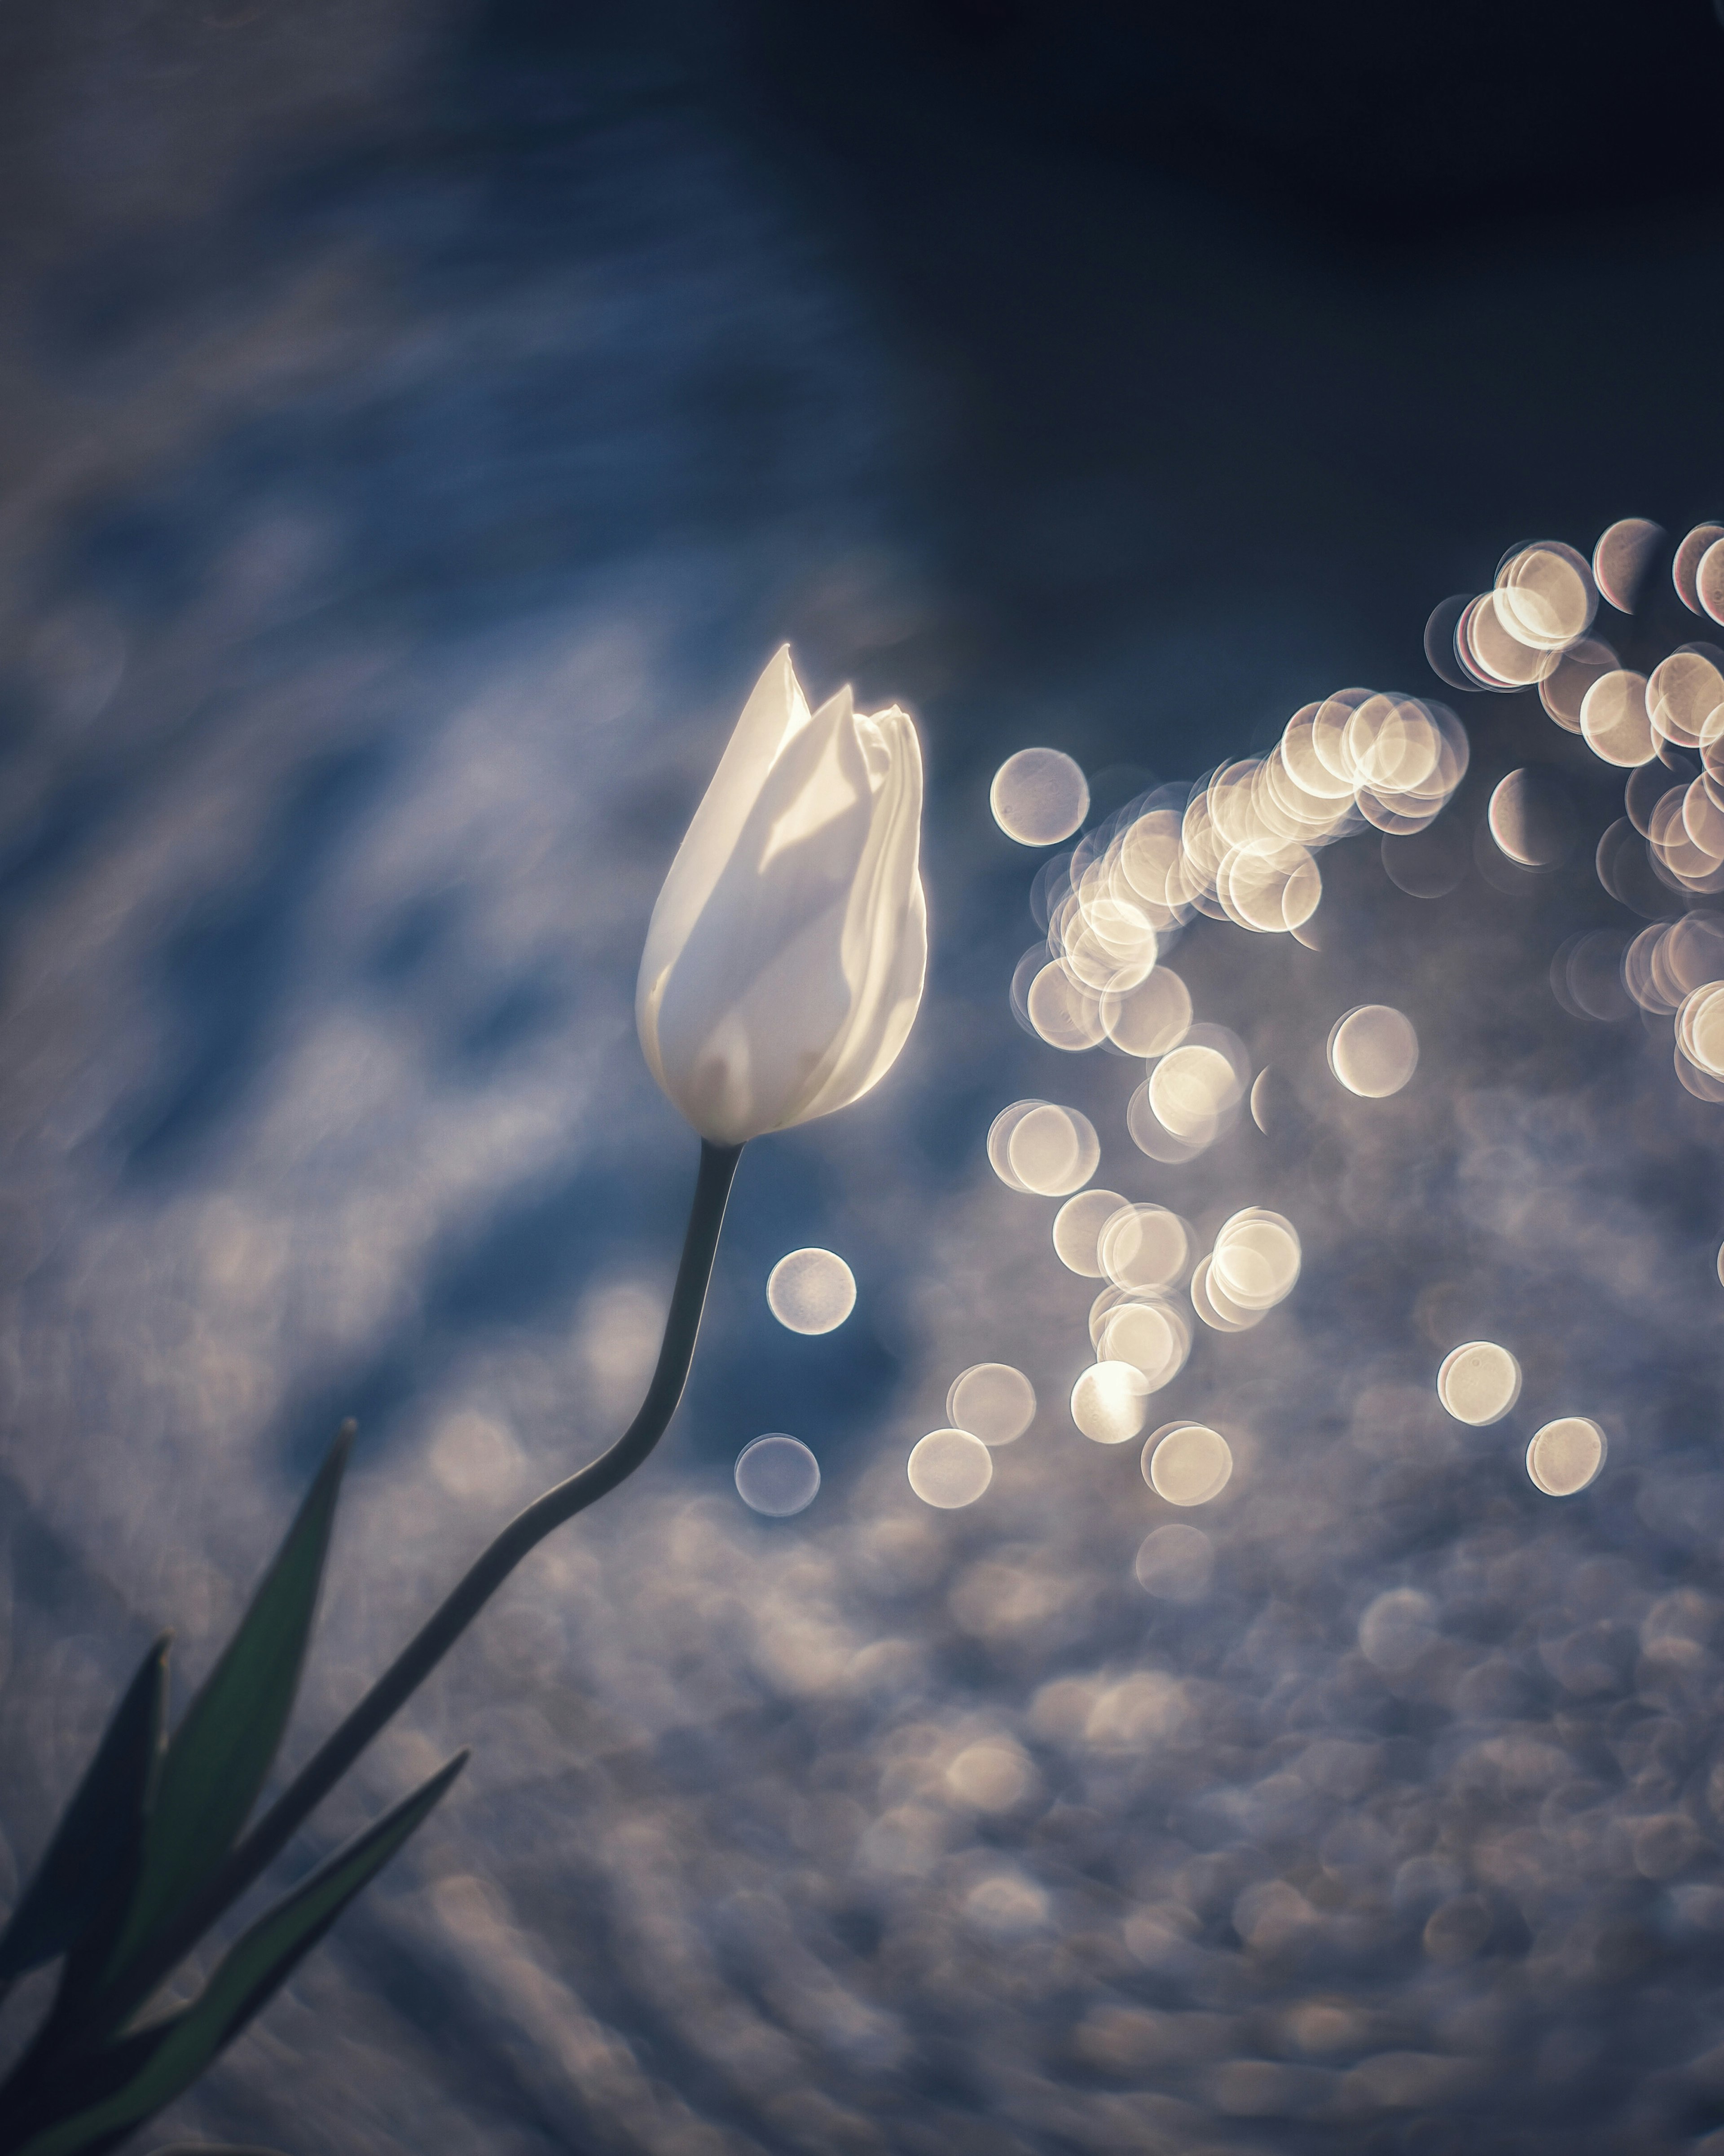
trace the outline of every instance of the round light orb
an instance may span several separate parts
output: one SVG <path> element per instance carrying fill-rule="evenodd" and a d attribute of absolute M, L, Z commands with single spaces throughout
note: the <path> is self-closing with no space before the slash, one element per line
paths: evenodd
<path fill-rule="evenodd" d="M 1219 1433 L 1204 1425 L 1189 1422 L 1172 1424 L 1153 1434 L 1144 1446 L 1142 1465 L 1146 1481 L 1166 1502 L 1185 1508 L 1210 1502 L 1224 1488 L 1231 1476 L 1234 1464 L 1231 1449 Z"/>
<path fill-rule="evenodd" d="M 1100 1142 L 1093 1125 L 1080 1111 L 1044 1102 L 1032 1107 L 1013 1125 L 1006 1141 L 1007 1160 L 1018 1183 L 1028 1193 L 1049 1197 L 1070 1195 L 1089 1182 L 1100 1162 Z"/>
<path fill-rule="evenodd" d="M 996 822 L 1007 835 L 1024 846 L 1039 847 L 1054 844 L 1071 835 L 1082 825 L 1090 807 L 1089 788 L 1082 769 L 1070 756 L 1049 747 L 1038 747 L 1020 751 L 1007 759 L 997 771 L 990 788 L 990 803 Z"/>
<path fill-rule="evenodd" d="M 1534 869 L 1555 867 L 1566 857 L 1574 840 L 1575 820 L 1567 790 L 1557 773 L 1539 766 L 1511 771 L 1498 784 L 1491 794 L 1487 812 L 1488 826 L 1499 849 L 1517 865 Z"/>
<path fill-rule="evenodd" d="M 1412 1077 L 1419 1060 L 1419 1042 L 1415 1029 L 1402 1012 L 1384 1004 L 1367 1004 L 1345 1014 L 1330 1033 L 1327 1057 L 1335 1076 L 1348 1091 L 1362 1098 L 1383 1098 L 1399 1091 Z"/>
<path fill-rule="evenodd" d="M 1147 1081 L 1149 1105 L 1163 1127 L 1181 1141 L 1208 1142 L 1220 1132 L 1228 1116 L 1242 1097 L 1245 1085 L 1227 1055 L 1213 1045 L 1192 1042 L 1175 1049 L 1157 1062 Z"/>
<path fill-rule="evenodd" d="M 1129 1054 L 1150 1059 L 1162 1055 L 1176 1047 L 1189 1030 L 1194 1014 L 1191 996 L 1181 978 L 1159 963 L 1142 983 L 1124 990 L 1110 989 L 1101 995 L 1099 1019 L 1109 1040 Z"/>
<path fill-rule="evenodd" d="M 1474 1341 L 1458 1346 L 1444 1358 L 1437 1373 L 1436 1388 L 1442 1407 L 1456 1420 L 1476 1428 L 1494 1424 L 1509 1414 L 1518 1399 L 1523 1381 L 1521 1367 L 1511 1351 L 1490 1341 Z"/>
<path fill-rule="evenodd" d="M 818 1494 L 821 1480 L 819 1464 L 808 1447 L 792 1435 L 772 1432 L 754 1439 L 737 1456 L 734 1473 L 737 1491 L 749 1508 L 767 1517 L 789 1517 L 806 1509 Z"/>
<path fill-rule="evenodd" d="M 1613 607 L 1623 613 L 1632 613 L 1644 574 L 1663 534 L 1661 527 L 1649 519 L 1629 517 L 1614 523 L 1599 536 L 1593 557 L 1593 572 L 1599 591 Z"/>
<path fill-rule="evenodd" d="M 1177 1308 L 1163 1300 L 1126 1296 L 1105 1312 L 1093 1334 L 1100 1361 L 1128 1363 L 1142 1373 L 1149 1390 L 1158 1390 L 1179 1373 L 1190 1351 L 1190 1330 Z"/>
<path fill-rule="evenodd" d="M 1597 1476 L 1603 1465 L 1608 1447 L 1604 1432 L 1597 1423 L 1585 1417 L 1564 1417 L 1548 1422 L 1535 1434 L 1528 1445 L 1526 1462 L 1528 1476 L 1542 1492 L 1554 1496 L 1568 1496 L 1584 1490 Z"/>
<path fill-rule="evenodd" d="M 773 1265 L 767 1281 L 767 1298 L 772 1314 L 788 1329 L 803 1335 L 823 1335 L 837 1328 L 849 1317 L 856 1301 L 856 1284 L 850 1269 L 842 1258 L 824 1249 L 810 1247 L 792 1251 Z"/>
<path fill-rule="evenodd" d="M 1713 542 L 1699 562 L 1696 571 L 1696 594 L 1705 612 L 1714 621 L 1724 625 L 1724 536 Z"/>
<path fill-rule="evenodd" d="M 1697 615 L 1704 611 L 1696 584 L 1699 567 L 1705 557 L 1720 539 L 1724 539 L 1724 526 L 1716 522 L 1706 522 L 1691 528 L 1676 548 L 1670 569 L 1673 586 L 1684 605 Z"/>
<path fill-rule="evenodd" d="M 1100 1278 L 1104 1270 L 1098 1251 L 1100 1235 L 1114 1214 L 1124 1208 L 1127 1202 L 1118 1194 L 1097 1188 L 1084 1191 L 1069 1199 L 1059 1210 L 1053 1224 L 1052 1239 L 1056 1253 L 1068 1270 L 1083 1277 Z"/>
<path fill-rule="evenodd" d="M 1362 1614 L 1357 1630 L 1360 1650 L 1376 1667 L 1394 1674 L 1411 1668 L 1423 1656 L 1438 1635 L 1437 1608 L 1430 1597 L 1412 1588 L 1392 1589 L 1377 1596 Z"/>
<path fill-rule="evenodd" d="M 1029 983 L 1025 998 L 1025 1013 L 1031 1030 L 1047 1044 L 1068 1053 L 1081 1053 L 1099 1045 L 1105 1036 L 1102 993 L 1075 978 L 1065 963 L 1049 959 Z"/>
<path fill-rule="evenodd" d="M 1588 746 L 1603 761 L 1619 767 L 1629 768 L 1648 762 L 1655 752 L 1654 732 L 1646 700 L 1647 677 L 1632 670 L 1617 669 L 1598 676 L 1586 692 L 1581 705 L 1579 730 Z"/>
<path fill-rule="evenodd" d="M 928 1433 L 911 1449 L 907 1465 L 908 1479 L 915 1494 L 931 1507 L 941 1509 L 958 1509 L 974 1502 L 988 1490 L 993 1473 L 992 1453 L 981 1439 L 964 1430 L 949 1427 Z"/>
<path fill-rule="evenodd" d="M 1210 1589 L 1215 1558 L 1209 1537 L 1198 1528 L 1184 1523 L 1169 1523 L 1152 1530 L 1139 1548 L 1133 1568 L 1137 1583 L 1148 1593 L 1162 1599 L 1186 1604 L 1202 1599 Z"/>
<path fill-rule="evenodd" d="M 1560 651 L 1583 634 L 1592 624 L 1598 595 L 1590 567 L 1585 558 L 1563 543 L 1545 542 L 1522 547 L 1501 566 L 1497 576 L 1496 605 L 1511 634 L 1535 649 Z"/>
<path fill-rule="evenodd" d="M 1031 1426 L 1038 1405 L 1033 1385 L 1022 1371 L 1001 1363 L 986 1363 L 969 1367 L 952 1382 L 946 1403 L 950 1424 L 972 1435 L 992 1448 L 1013 1443 Z"/>
<path fill-rule="evenodd" d="M 1070 1402 L 1073 1422 L 1082 1434 L 1098 1444 L 1114 1445 L 1129 1441 L 1138 1435 L 1147 1417 L 1147 1404 L 1151 1389 L 1143 1373 L 1134 1365 L 1121 1361 L 1102 1361 L 1090 1366 L 1078 1377 Z"/>
<path fill-rule="evenodd" d="M 1191 1231 L 1183 1219 L 1166 1208 L 1152 1204 L 1128 1204 L 1123 1200 L 1105 1224 L 1097 1244 L 1099 1270 L 1116 1286 L 1137 1289 L 1165 1287 L 1180 1278 L 1186 1268 L 1191 1249 Z"/>
<path fill-rule="evenodd" d="M 1212 1300 L 1219 1290 L 1230 1306 L 1244 1312 L 1265 1311 L 1285 1299 L 1297 1281 L 1303 1260 L 1298 1232 L 1285 1217 L 1261 1209 L 1248 1209 L 1231 1217 L 1217 1232 L 1208 1285 Z"/>

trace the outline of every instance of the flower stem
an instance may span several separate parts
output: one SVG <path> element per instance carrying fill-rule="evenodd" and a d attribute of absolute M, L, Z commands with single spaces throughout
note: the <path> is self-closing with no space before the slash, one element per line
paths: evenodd
<path fill-rule="evenodd" d="M 645 1461 L 667 1426 L 681 1396 L 690 1367 L 727 1200 L 742 1148 L 703 1141 L 698 1178 L 658 1360 L 644 1403 L 629 1427 L 608 1450 L 529 1505 L 494 1540 L 389 1667 L 233 1851 L 206 1889 L 147 1958 L 126 1973 L 119 1991 L 103 2004 L 120 2019 L 143 2000 L 221 1912 L 261 1874 L 324 1797 L 433 1670 L 523 1558 L 554 1529 L 612 1491 Z"/>

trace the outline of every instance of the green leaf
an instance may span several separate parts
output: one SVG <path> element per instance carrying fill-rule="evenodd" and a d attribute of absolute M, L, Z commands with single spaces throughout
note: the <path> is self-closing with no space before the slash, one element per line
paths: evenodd
<path fill-rule="evenodd" d="M 340 1485 L 355 1427 L 344 1423 L 309 1493 L 230 1643 L 170 1738 L 154 1807 L 146 1826 L 140 1875 L 125 1922 L 102 1976 L 105 1989 L 134 1958 L 160 1922 L 192 1898 L 224 1860 L 254 1807 L 285 1729 L 298 1685 L 331 1530 Z"/>
<path fill-rule="evenodd" d="M 121 2042 L 154 2038 L 137 2071 L 112 2093 L 33 2134 L 18 2156 L 80 2156 L 108 2148 L 182 2092 L 263 2007 L 351 1901 L 418 1827 L 465 1764 L 469 1753 L 464 1749 L 420 1789 L 336 1853 L 244 1933 L 228 1953 L 196 2000 L 172 2017 Z"/>
<path fill-rule="evenodd" d="M 0 1941 L 0 1985 L 72 1948 L 93 1928 L 113 1897 L 125 1893 L 162 1765 L 167 1692 L 167 1660 L 172 1634 L 165 1634 L 152 1645 L 112 1716 L 91 1763 L 68 1806 Z"/>

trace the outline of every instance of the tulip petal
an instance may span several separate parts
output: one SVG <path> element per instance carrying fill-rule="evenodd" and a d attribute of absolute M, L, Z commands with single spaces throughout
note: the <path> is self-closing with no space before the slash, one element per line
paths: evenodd
<path fill-rule="evenodd" d="M 879 1080 L 900 1049 L 919 1003 L 926 962 L 926 918 L 916 865 L 921 792 L 920 757 L 913 726 L 901 711 L 859 717 L 845 689 L 811 714 L 783 653 L 758 686 L 730 749 L 673 865 L 649 931 L 636 1004 L 643 1045 L 660 1085 L 703 1136 L 729 1144 L 841 1107 Z"/>
<path fill-rule="evenodd" d="M 675 855 L 649 922 L 638 982 L 637 1019 L 643 1050 L 657 1081 L 670 1091 L 657 1044 L 657 1009 L 667 973 L 711 895 L 776 758 L 787 741 L 808 724 L 811 714 L 785 644 L 774 654 L 752 690 L 711 783 Z"/>

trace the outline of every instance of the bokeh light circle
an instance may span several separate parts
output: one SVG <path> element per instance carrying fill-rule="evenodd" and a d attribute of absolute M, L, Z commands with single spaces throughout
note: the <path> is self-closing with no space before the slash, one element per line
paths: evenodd
<path fill-rule="evenodd" d="M 786 1328 L 803 1335 L 821 1335 L 834 1330 L 851 1315 L 857 1298 L 856 1283 L 849 1265 L 838 1255 L 816 1246 L 793 1250 L 778 1261 L 768 1275 L 766 1296 L 772 1314 Z"/>
<path fill-rule="evenodd" d="M 1179 1279 L 1186 1267 L 1191 1247 L 1191 1233 L 1185 1222 L 1167 1208 L 1151 1204 L 1127 1204 L 1122 1201 L 1105 1223 L 1096 1250 L 1100 1271 L 1116 1286 L 1134 1289 L 1163 1287 Z"/>
<path fill-rule="evenodd" d="M 1463 1343 L 1451 1351 L 1440 1364 L 1436 1380 L 1437 1396 L 1446 1412 L 1455 1419 L 1472 1426 L 1485 1426 L 1503 1419 L 1516 1404 L 1523 1380 L 1519 1363 L 1509 1350 L 1495 1342 L 1480 1340 Z"/>
<path fill-rule="evenodd" d="M 946 1405 L 950 1424 L 993 1448 L 1015 1442 L 1029 1427 L 1036 1414 L 1037 1397 L 1029 1378 L 1015 1367 L 998 1363 L 985 1363 L 971 1366 L 958 1376 L 949 1389 Z"/>
<path fill-rule="evenodd" d="M 1121 1361 L 1102 1361 L 1090 1366 L 1078 1377 L 1070 1396 L 1070 1413 L 1075 1425 L 1095 1443 L 1111 1445 L 1129 1441 L 1140 1433 L 1147 1416 L 1147 1403 L 1151 1389 L 1143 1373 L 1134 1365 Z"/>
<path fill-rule="evenodd" d="M 1232 1450 L 1221 1434 L 1202 1424 L 1183 1422 L 1164 1426 L 1147 1441 L 1142 1455 L 1142 1472 L 1150 1485 L 1166 1502 L 1185 1508 L 1211 1502 L 1226 1486 L 1234 1470 Z"/>
<path fill-rule="evenodd" d="M 1555 773 L 1535 766 L 1513 770 L 1500 782 L 1490 798 L 1486 817 L 1491 834 L 1501 850 L 1519 865 L 1537 869 L 1554 867 L 1566 856 L 1574 841 L 1575 819 L 1565 789 Z"/>
<path fill-rule="evenodd" d="M 1403 1013 L 1385 1004 L 1366 1004 L 1349 1011 L 1335 1024 L 1328 1041 L 1328 1059 L 1334 1075 L 1345 1088 L 1362 1098 L 1384 1098 L 1398 1091 L 1410 1081 L 1418 1063 L 1419 1050 L 1416 1030 Z"/>
<path fill-rule="evenodd" d="M 1212 1301 L 1219 1293 L 1229 1307 L 1244 1313 L 1265 1312 L 1285 1299 L 1296 1282 L 1302 1264 L 1301 1245 L 1296 1230 L 1285 1216 L 1260 1209 L 1248 1209 L 1233 1215 L 1217 1232 L 1207 1284 Z"/>
<path fill-rule="evenodd" d="M 1526 1457 L 1526 1472 L 1537 1488 L 1547 1496 L 1565 1496 L 1579 1493 L 1596 1479 L 1603 1465 L 1609 1445 L 1602 1427 L 1589 1418 L 1573 1416 L 1557 1419 L 1543 1425 L 1530 1441 Z"/>
<path fill-rule="evenodd" d="M 1646 677 L 1632 670 L 1617 669 L 1599 676 L 1587 690 L 1581 704 L 1579 731 L 1588 746 L 1603 761 L 1624 769 L 1647 762 L 1655 752 L 1654 732 L 1646 703 Z"/>
<path fill-rule="evenodd" d="M 1152 1530 L 1140 1546 L 1134 1564 L 1135 1578 L 1144 1590 L 1161 1599 L 1183 1604 L 1200 1601 L 1208 1592 L 1213 1573 L 1214 1553 L 1209 1537 L 1198 1528 L 1183 1522 L 1170 1522 Z"/>
<path fill-rule="evenodd" d="M 1100 1361 L 1129 1363 L 1142 1373 L 1150 1391 L 1159 1389 L 1180 1372 L 1191 1350 L 1191 1327 L 1177 1306 L 1163 1296 L 1127 1294 L 1104 1311 L 1091 1328 L 1093 1343 Z"/>
<path fill-rule="evenodd" d="M 1724 624 L 1724 536 L 1713 542 L 1701 557 L 1696 573 L 1696 596 L 1704 612 L 1715 622 Z"/>
<path fill-rule="evenodd" d="M 1158 964 L 1142 982 L 1129 988 L 1104 992 L 1100 999 L 1100 1021 L 1108 1039 L 1127 1053 L 1148 1059 L 1162 1055 L 1178 1046 L 1190 1029 L 1193 1014 L 1191 997 L 1181 977 Z"/>
<path fill-rule="evenodd" d="M 996 822 L 1007 835 L 1024 846 L 1039 847 L 1054 844 L 1073 834 L 1082 824 L 1090 806 L 1088 784 L 1081 768 L 1070 756 L 1053 748 L 1037 747 L 1025 749 L 1008 758 L 996 772 L 990 789 L 990 803 Z"/>
<path fill-rule="evenodd" d="M 1055 1215 L 1051 1237 L 1060 1261 L 1075 1274 L 1089 1278 L 1101 1278 L 1105 1269 L 1098 1250 L 1101 1232 L 1113 1215 L 1125 1207 L 1127 1202 L 1117 1193 L 1095 1187 L 1070 1198 Z"/>
<path fill-rule="evenodd" d="M 1043 1102 L 1032 1106 L 1013 1125 L 1005 1147 L 1012 1171 L 1024 1190 L 1041 1196 L 1065 1196 L 1076 1191 L 1093 1176 L 1100 1158 L 1100 1142 L 1093 1125 L 1080 1111 Z"/>
<path fill-rule="evenodd" d="M 734 1479 L 738 1493 L 749 1508 L 767 1517 L 789 1517 L 806 1509 L 818 1492 L 821 1477 L 818 1460 L 808 1446 L 787 1433 L 769 1433 L 756 1438 L 740 1452 L 735 1463 Z"/>
<path fill-rule="evenodd" d="M 988 1488 L 993 1472 L 991 1450 L 977 1436 L 960 1428 L 935 1430 L 923 1436 L 912 1449 L 907 1462 L 908 1480 L 915 1494 L 926 1503 L 938 1509 L 959 1509 L 977 1501 Z"/>
<path fill-rule="evenodd" d="M 1724 525 L 1715 522 L 1704 522 L 1691 528 L 1676 548 L 1671 563 L 1671 583 L 1684 606 L 1697 615 L 1704 611 L 1697 588 L 1699 566 L 1715 544 L 1724 538 Z"/>
<path fill-rule="evenodd" d="M 1625 614 L 1633 613 L 1642 578 L 1664 531 L 1651 520 L 1631 516 L 1613 523 L 1599 537 L 1593 555 L 1593 573 L 1600 593 L 1614 608 Z"/>

